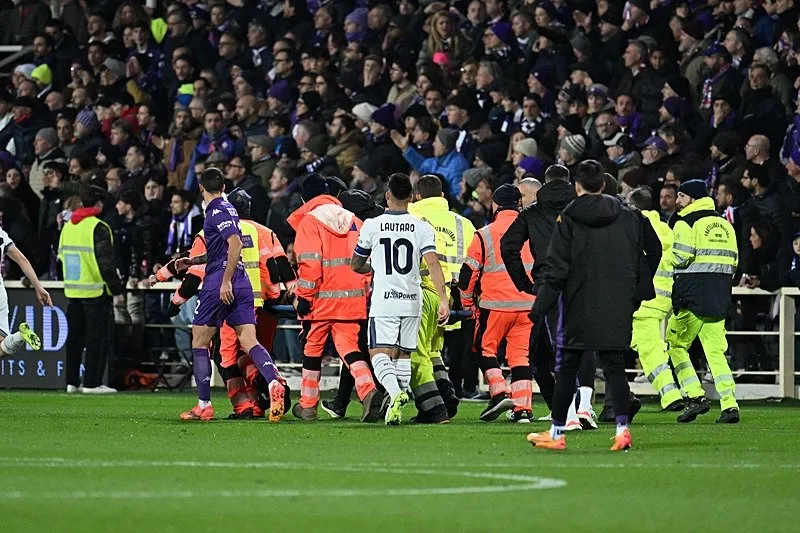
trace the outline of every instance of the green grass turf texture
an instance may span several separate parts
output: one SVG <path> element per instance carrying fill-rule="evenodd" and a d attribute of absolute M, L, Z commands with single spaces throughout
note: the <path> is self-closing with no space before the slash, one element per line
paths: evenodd
<path fill-rule="evenodd" d="M 659 413 L 656 404 L 646 404 L 633 426 L 634 449 L 626 453 L 609 452 L 614 427 L 602 424 L 600 431 L 570 433 L 566 452 L 535 450 L 524 440 L 527 432 L 548 429 L 547 422 L 516 426 L 503 418 L 489 424 L 476 420 L 484 404 L 464 403 L 451 425 L 386 427 L 359 423 L 360 404 L 350 404 L 350 420 L 331 421 L 323 411 L 319 422 L 299 422 L 290 413 L 283 422 L 217 420 L 204 423 L 179 422 L 178 414 L 196 401 L 189 394 L 124 394 L 102 397 L 30 392 L 0 392 L 0 530 L 5 532 L 110 531 L 382 531 L 482 532 L 553 531 L 722 531 L 796 531 L 800 477 L 798 402 L 742 404 L 742 424 L 731 426 L 715 425 L 716 409 L 690 425 L 677 425 L 674 413 Z M 486 473 L 532 476 L 564 481 L 563 486 L 538 490 L 515 488 L 506 492 L 462 493 L 464 487 L 524 486 L 531 481 L 480 477 Z M 231 411 L 222 391 L 216 390 L 217 418 L 224 418 Z M 432 491 L 422 495 L 386 495 L 389 489 Z M 536 414 L 542 415 L 543 403 L 535 398 Z M 410 404 L 404 414 L 409 418 L 415 411 Z M 248 498 L 241 495 L 243 491 L 259 493 Z"/>

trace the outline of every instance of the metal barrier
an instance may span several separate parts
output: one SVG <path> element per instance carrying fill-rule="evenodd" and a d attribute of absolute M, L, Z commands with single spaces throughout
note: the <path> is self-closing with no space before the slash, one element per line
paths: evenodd
<path fill-rule="evenodd" d="M 774 292 L 770 292 L 759 289 L 750 289 L 735 286 L 732 290 L 732 297 L 770 296 L 778 298 L 778 331 L 728 331 L 729 337 L 746 336 L 778 337 L 778 371 L 740 372 L 736 375 L 767 375 L 776 377 L 777 384 L 738 384 L 737 389 L 737 397 L 748 398 L 766 398 L 770 397 L 793 398 L 800 398 L 800 388 L 795 384 L 796 376 L 800 376 L 795 367 L 795 338 L 799 335 L 795 330 L 796 298 L 800 297 L 800 288 L 784 288 Z M 157 283 L 153 288 L 142 287 L 142 290 L 173 291 L 180 285 L 175 282 Z M 649 383 L 631 383 L 632 389 L 638 394 L 656 394 Z M 21 289 L 29 287 L 18 281 L 8 281 L 4 285 L 10 289 Z M 63 282 L 47 281 L 43 282 L 44 288 L 63 289 Z M 191 326 L 182 326 L 170 324 L 151 324 L 146 327 L 171 329 Z M 300 329 L 300 325 L 282 325 L 278 328 L 289 329 Z M 281 306 L 276 310 L 286 313 L 291 311 L 291 306 Z M 712 398 L 715 393 L 712 386 L 708 386 L 707 391 Z M 288 368 L 296 368 L 298 364 L 282 364 Z M 641 370 L 629 369 L 628 372 L 640 374 Z"/>

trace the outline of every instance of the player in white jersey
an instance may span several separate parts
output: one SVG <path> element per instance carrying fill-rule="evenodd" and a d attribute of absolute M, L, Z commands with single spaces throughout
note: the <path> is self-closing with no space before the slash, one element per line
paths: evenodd
<path fill-rule="evenodd" d="M 407 393 L 411 376 L 410 353 L 417 349 L 417 338 L 420 325 L 422 295 L 420 265 L 423 257 L 440 298 L 438 313 L 440 323 L 446 322 L 449 317 L 449 302 L 445 287 L 444 275 L 437 256 L 434 230 L 429 224 L 409 214 L 407 210 L 412 191 L 412 186 L 408 175 L 397 173 L 390 176 L 386 197 L 388 208 L 383 215 L 365 221 L 361 229 L 351 264 L 354 271 L 361 273 L 373 272 L 373 286 L 370 302 L 368 332 L 369 350 L 376 377 L 390 395 L 391 402 L 385 417 L 386 425 L 398 425 L 402 418 L 402 409 L 409 399 Z M 366 261 L 371 257 L 371 267 Z"/>
<path fill-rule="evenodd" d="M 26 343 L 36 350 L 41 349 L 41 341 L 37 334 L 24 322 L 20 323 L 17 333 L 10 334 L 8 297 L 2 279 L 0 279 L 0 359 L 16 354 Z M 14 244 L 12 240 L 4 230 L 0 228 L 0 264 L 5 256 L 17 263 L 34 288 L 38 301 L 44 306 L 52 306 L 52 301 L 50 295 L 42 286 L 29 261 Z"/>

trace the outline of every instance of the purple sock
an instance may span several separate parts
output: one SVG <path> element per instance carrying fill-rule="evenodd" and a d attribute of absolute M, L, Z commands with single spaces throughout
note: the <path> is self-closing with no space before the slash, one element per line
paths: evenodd
<path fill-rule="evenodd" d="M 627 426 L 629 422 L 628 417 L 627 415 L 619 415 L 615 417 L 615 418 L 617 425 L 623 426 Z"/>
<path fill-rule="evenodd" d="M 257 343 L 249 352 L 249 354 L 258 369 L 269 385 L 274 380 L 278 379 L 278 374 L 277 369 L 268 351 L 264 347 Z"/>
<path fill-rule="evenodd" d="M 209 353 L 208 349 L 202 348 L 192 348 L 193 360 L 193 367 L 199 401 L 211 401 L 210 391 L 211 373 L 211 367 Z"/>

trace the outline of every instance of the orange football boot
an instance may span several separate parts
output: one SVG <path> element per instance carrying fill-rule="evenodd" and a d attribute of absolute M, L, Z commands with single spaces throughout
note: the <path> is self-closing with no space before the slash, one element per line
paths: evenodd
<path fill-rule="evenodd" d="M 276 423 L 280 421 L 284 413 L 285 389 L 284 385 L 277 380 L 274 380 L 268 384 L 270 399 L 270 406 L 268 418 L 270 422 Z"/>
<path fill-rule="evenodd" d="M 212 404 L 205 408 L 201 408 L 199 405 L 195 405 L 190 411 L 185 412 L 180 415 L 180 419 L 189 421 L 194 420 L 208 421 L 214 419 L 214 410 Z"/>
<path fill-rule="evenodd" d="M 566 450 L 566 440 L 565 435 L 558 439 L 553 439 L 548 431 L 543 433 L 530 433 L 527 437 L 527 441 L 537 448 L 541 448 L 555 450 Z"/>
<path fill-rule="evenodd" d="M 626 428 L 621 435 L 616 436 L 614 439 L 614 443 L 610 449 L 612 451 L 624 451 L 629 450 L 632 446 L 632 437 L 630 431 Z"/>

